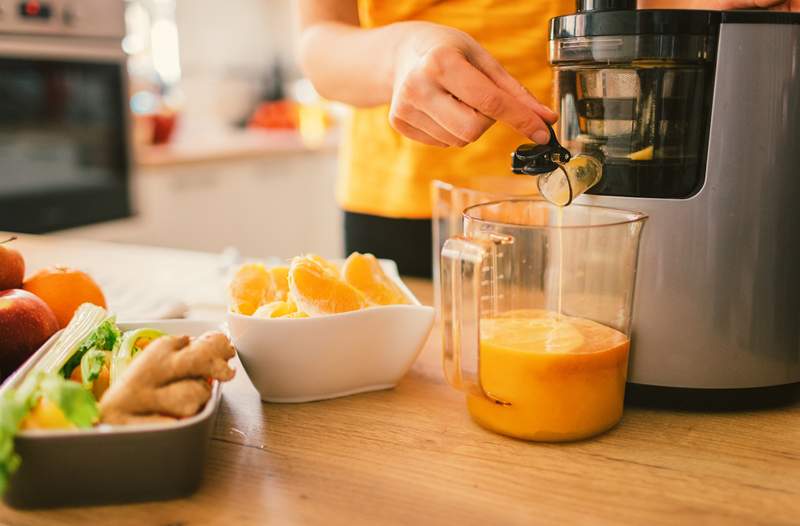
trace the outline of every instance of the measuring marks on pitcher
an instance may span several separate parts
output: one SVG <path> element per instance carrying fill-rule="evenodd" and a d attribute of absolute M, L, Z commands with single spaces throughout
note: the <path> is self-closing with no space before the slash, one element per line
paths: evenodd
<path fill-rule="evenodd" d="M 506 296 L 502 293 L 503 287 L 500 285 L 507 277 L 503 269 L 507 270 L 505 264 L 506 255 L 501 247 L 513 244 L 514 240 L 513 236 L 494 233 L 490 233 L 488 237 L 490 253 L 484 262 L 481 268 L 480 285 L 481 289 L 480 302 L 481 311 L 493 315 L 499 313 L 499 305 Z"/>
<path fill-rule="evenodd" d="M 543 301 L 551 305 L 541 304 L 543 308 L 554 310 L 560 319 L 564 313 L 565 253 L 563 229 L 564 207 L 556 206 L 552 226 L 556 228 L 555 245 L 543 247 L 544 253 L 557 260 L 557 265 L 549 266 L 554 271 L 542 286 L 543 297 L 535 299 L 529 297 L 523 301 L 520 297 L 515 300 L 507 297 L 508 289 L 504 282 L 515 278 L 507 273 L 525 272 L 525 268 L 513 269 L 512 265 L 525 266 L 525 255 L 511 253 L 503 248 L 514 243 L 513 236 L 491 233 L 488 237 L 487 249 L 488 253 L 481 264 L 480 285 L 480 308 L 483 315 L 492 316 L 515 307 L 506 304 L 508 299 L 516 303 L 521 302 L 529 306 Z M 552 305 L 547 299 L 553 297 L 554 292 L 556 305 Z M 523 257 L 521 261 L 508 261 L 509 257 L 513 259 Z M 549 241 L 554 238 L 548 236 Z M 543 260 L 540 264 L 545 264 Z"/>

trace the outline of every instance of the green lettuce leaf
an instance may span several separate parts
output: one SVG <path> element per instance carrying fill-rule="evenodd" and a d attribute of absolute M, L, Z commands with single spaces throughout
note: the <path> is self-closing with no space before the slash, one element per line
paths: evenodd
<path fill-rule="evenodd" d="M 10 477 L 19 467 L 21 460 L 14 448 L 14 438 L 21 422 L 33 405 L 34 397 L 32 392 L 26 392 L 21 388 L 15 391 L 5 391 L 0 398 L 0 496 L 4 493 Z"/>

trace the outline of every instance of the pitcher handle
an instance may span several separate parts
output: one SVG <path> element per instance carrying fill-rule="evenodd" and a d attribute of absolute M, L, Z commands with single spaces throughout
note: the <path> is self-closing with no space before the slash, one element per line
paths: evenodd
<path fill-rule="evenodd" d="M 481 306 L 481 292 L 484 270 L 484 261 L 496 250 L 495 243 L 489 240 L 472 239 L 465 236 L 453 236 L 446 241 L 441 251 L 441 298 L 443 325 L 443 366 L 447 381 L 454 387 L 467 393 L 479 396 L 486 396 L 480 377 L 480 354 L 479 349 Z"/>

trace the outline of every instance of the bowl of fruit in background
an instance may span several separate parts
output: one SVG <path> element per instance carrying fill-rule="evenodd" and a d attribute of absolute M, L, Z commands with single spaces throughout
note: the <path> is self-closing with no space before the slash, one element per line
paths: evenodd
<path fill-rule="evenodd" d="M 296 257 L 286 266 L 267 267 L 259 263 L 248 263 L 239 268 L 230 283 L 231 303 L 227 317 L 229 334 L 245 369 L 264 402 L 303 402 L 326 399 L 394 387 L 408 371 L 427 340 L 434 320 L 434 308 L 421 304 L 400 279 L 394 262 L 378 260 L 370 254 L 353 253 L 341 266 L 314 255 Z"/>

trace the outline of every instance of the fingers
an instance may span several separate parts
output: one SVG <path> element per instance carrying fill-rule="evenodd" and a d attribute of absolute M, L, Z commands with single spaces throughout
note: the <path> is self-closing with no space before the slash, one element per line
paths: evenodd
<path fill-rule="evenodd" d="M 412 139 L 431 145 L 463 146 L 475 141 L 498 120 L 507 123 L 523 135 L 540 144 L 550 141 L 548 126 L 557 120 L 557 114 L 538 101 L 493 58 L 467 34 L 448 34 L 451 43 L 437 45 L 416 58 L 396 79 L 389 119 L 395 130 Z"/>
<path fill-rule="evenodd" d="M 534 96 L 518 81 L 505 70 L 497 60 L 483 49 L 478 49 L 471 58 L 479 69 L 493 82 L 501 89 L 513 97 L 533 110 L 549 124 L 554 124 L 558 119 L 558 114 L 542 103 Z"/>
<path fill-rule="evenodd" d="M 790 2 L 786 0 L 718 0 L 719 8 L 723 10 L 734 9 L 774 8 L 777 9 L 785 8 Z"/>
<path fill-rule="evenodd" d="M 414 107 L 402 98 L 400 98 L 397 103 L 390 109 L 390 122 L 397 130 L 403 132 L 395 125 L 397 120 L 400 128 L 407 126 L 412 128 L 433 139 L 437 146 L 464 146 L 466 143 L 449 132 L 430 117 L 428 113 L 422 111 Z"/>
<path fill-rule="evenodd" d="M 459 53 L 454 53 L 440 59 L 443 63 L 442 68 L 446 70 L 446 74 L 442 74 L 439 79 L 443 87 L 453 95 L 485 116 L 509 124 L 520 133 L 538 143 L 545 143 L 550 139 L 544 118 L 537 112 L 542 112 L 537 101 L 531 97 L 525 98 L 520 86 L 514 88 L 517 92 L 514 97 L 500 87 Z M 548 112 L 547 117 L 552 117 L 552 112 Z"/>
<path fill-rule="evenodd" d="M 406 127 L 410 127 L 434 139 L 437 145 L 454 146 L 464 146 L 476 140 L 493 124 L 492 120 L 482 115 L 445 92 L 439 91 L 426 96 L 415 99 L 419 107 L 413 107 L 408 98 L 399 97 L 390 112 L 390 121 L 395 128 L 403 134 Z"/>
<path fill-rule="evenodd" d="M 418 142 L 432 146 L 436 146 L 445 148 L 451 145 L 449 144 L 438 140 L 399 118 L 390 116 L 390 123 L 395 130 L 401 134 L 409 138 Z"/>
<path fill-rule="evenodd" d="M 763 0 L 765 1 L 760 3 L 766 3 L 770 5 L 764 6 L 774 11 L 796 12 L 800 12 L 800 0 L 783 0 L 775 2 L 768 0 Z"/>
<path fill-rule="evenodd" d="M 421 109 L 430 114 L 437 123 L 455 137 L 463 142 L 462 146 L 478 140 L 488 128 L 492 126 L 495 121 L 480 113 L 466 104 L 455 98 L 452 94 L 445 91 L 437 91 L 431 95 Z"/>

